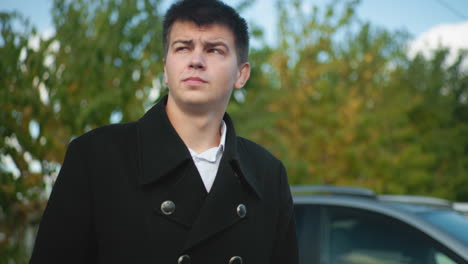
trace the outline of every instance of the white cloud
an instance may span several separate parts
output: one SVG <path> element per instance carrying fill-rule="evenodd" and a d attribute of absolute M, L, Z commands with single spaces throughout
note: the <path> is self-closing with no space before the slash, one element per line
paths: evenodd
<path fill-rule="evenodd" d="M 51 27 L 52 28 L 48 28 L 41 32 L 41 34 L 40 34 L 42 39 L 47 40 L 54 36 L 55 34 L 55 29 Z"/>
<path fill-rule="evenodd" d="M 39 49 L 41 39 L 42 40 L 47 40 L 51 38 L 51 37 L 55 35 L 55 29 L 53 28 L 47 28 L 47 29 L 43 31 L 38 34 L 32 36 L 28 41 L 28 47 L 35 51 L 38 51 Z"/>
<path fill-rule="evenodd" d="M 28 43 L 28 47 L 31 49 L 35 51 L 38 51 L 39 49 L 41 37 L 37 35 L 33 35 L 33 36 L 29 38 Z"/>
<path fill-rule="evenodd" d="M 458 55 L 460 50 L 468 50 L 468 21 L 455 24 L 444 24 L 436 26 L 418 36 L 412 41 L 409 43 L 408 50 L 408 56 L 413 57 L 419 52 L 426 57 L 430 57 L 432 55 L 433 51 L 439 48 L 448 48 L 450 52 L 447 59 L 447 64 L 450 64 L 454 62 Z M 468 57 L 464 62 L 465 68 L 468 68 Z"/>

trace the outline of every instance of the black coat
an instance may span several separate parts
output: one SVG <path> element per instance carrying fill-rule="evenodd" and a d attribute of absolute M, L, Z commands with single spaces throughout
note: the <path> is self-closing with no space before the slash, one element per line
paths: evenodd
<path fill-rule="evenodd" d="M 297 264 L 297 247 L 291 195 L 282 163 L 261 147 L 250 141 L 236 136 L 232 122 L 226 113 L 224 120 L 227 126 L 226 144 L 218 172 L 211 191 L 207 193 L 188 150 L 167 119 L 164 100 L 152 108 L 137 122 L 107 126 L 96 129 L 77 138 L 70 143 L 64 162 L 52 192 L 41 222 L 30 263 L 110 263 L 167 263 L 220 264 L 227 263 L 261 264 L 266 263 Z"/>

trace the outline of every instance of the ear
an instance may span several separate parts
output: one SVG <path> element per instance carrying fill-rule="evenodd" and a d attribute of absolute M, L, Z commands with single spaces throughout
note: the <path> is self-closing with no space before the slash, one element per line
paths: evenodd
<path fill-rule="evenodd" d="M 240 89 L 245 85 L 248 80 L 250 76 L 250 64 L 247 62 L 246 62 L 242 64 L 239 69 L 239 73 L 236 81 L 234 85 L 234 89 Z"/>

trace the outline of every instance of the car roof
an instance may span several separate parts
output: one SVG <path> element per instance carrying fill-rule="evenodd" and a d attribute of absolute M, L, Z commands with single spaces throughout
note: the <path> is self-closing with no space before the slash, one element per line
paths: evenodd
<path fill-rule="evenodd" d="M 293 199 L 295 204 L 309 204 L 335 206 L 341 206 L 366 210 L 385 215 L 403 222 L 421 231 L 452 250 L 468 262 L 468 246 L 463 243 L 444 231 L 422 218 L 420 214 L 439 211 L 454 211 L 449 201 L 437 198 L 417 196 L 387 195 L 376 195 L 373 191 L 362 188 L 351 187 L 325 186 L 292 186 Z"/>
<path fill-rule="evenodd" d="M 463 214 L 463 215 L 468 216 L 468 202 L 454 202 L 453 204 L 453 208 L 457 211 Z"/>

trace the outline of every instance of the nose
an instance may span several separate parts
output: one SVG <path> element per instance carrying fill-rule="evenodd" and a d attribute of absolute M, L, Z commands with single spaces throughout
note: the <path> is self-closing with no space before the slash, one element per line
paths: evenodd
<path fill-rule="evenodd" d="M 202 51 L 194 50 L 190 59 L 190 62 L 189 67 L 192 69 L 204 69 L 206 65 L 205 62 L 204 56 Z"/>

